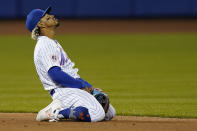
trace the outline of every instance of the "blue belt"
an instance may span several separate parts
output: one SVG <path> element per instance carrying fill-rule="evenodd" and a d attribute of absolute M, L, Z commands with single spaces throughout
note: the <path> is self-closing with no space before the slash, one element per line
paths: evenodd
<path fill-rule="evenodd" d="M 53 88 L 50 92 L 50 94 L 52 97 L 55 92 L 55 90 Z"/>

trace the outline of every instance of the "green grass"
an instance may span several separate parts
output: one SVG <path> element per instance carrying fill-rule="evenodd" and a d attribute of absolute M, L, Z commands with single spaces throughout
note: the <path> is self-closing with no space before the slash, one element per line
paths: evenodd
<path fill-rule="evenodd" d="M 106 91 L 109 95 L 111 102 L 116 109 L 118 115 L 152 116 L 191 118 L 197 118 L 197 47 L 196 40 L 197 34 L 140 34 L 138 35 L 59 35 L 57 38 L 69 55 L 72 61 L 74 61 L 79 69 L 79 73 L 81 77 L 93 84 L 96 87 L 101 88 Z M 33 52 L 35 44 L 35 41 L 31 40 L 29 36 L 0 36 L 1 41 L 0 56 L 1 60 L 0 77 L 0 112 L 36 112 L 50 103 L 51 99 L 47 92 L 43 88 L 40 81 L 37 76 L 33 61 Z"/>

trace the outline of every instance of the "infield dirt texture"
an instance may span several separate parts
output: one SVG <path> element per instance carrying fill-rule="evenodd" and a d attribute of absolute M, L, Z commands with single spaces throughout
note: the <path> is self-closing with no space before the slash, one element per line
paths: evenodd
<path fill-rule="evenodd" d="M 0 113 L 0 131 L 16 130 L 20 131 L 25 130 L 40 130 L 44 131 L 69 130 L 75 130 L 79 131 L 84 130 L 96 130 L 100 131 L 107 130 L 111 131 L 115 130 L 144 131 L 197 131 L 197 119 L 186 119 L 170 118 L 148 117 L 122 116 L 116 116 L 112 121 L 104 122 L 90 123 L 76 122 L 70 121 L 49 123 L 49 122 L 35 122 L 36 113 Z M 61 28 L 57 29 L 57 34 L 90 34 L 95 33 L 117 34 L 154 33 L 158 33 L 163 32 L 170 33 L 186 33 L 197 32 L 197 20 L 145 20 L 147 21 L 139 20 L 89 20 L 68 20 L 66 21 L 61 21 Z M 25 21 L 0 21 L 0 34 L 30 34 L 25 28 Z"/>

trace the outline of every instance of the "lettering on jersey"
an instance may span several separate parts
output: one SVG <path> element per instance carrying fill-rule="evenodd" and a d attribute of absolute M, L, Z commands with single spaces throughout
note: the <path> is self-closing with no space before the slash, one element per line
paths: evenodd
<path fill-rule="evenodd" d="M 60 65 L 64 65 L 66 61 L 63 53 L 62 52 L 61 50 L 61 58 Z"/>
<path fill-rule="evenodd" d="M 61 58 L 60 65 L 63 65 L 68 62 L 69 58 L 70 57 L 66 57 L 66 59 L 65 59 L 64 54 L 61 49 Z"/>
<path fill-rule="evenodd" d="M 65 63 L 66 61 L 66 64 L 69 59 L 67 56 Z"/>
<path fill-rule="evenodd" d="M 56 55 L 52 55 L 51 58 L 54 63 L 55 61 L 56 63 L 57 59 Z"/>

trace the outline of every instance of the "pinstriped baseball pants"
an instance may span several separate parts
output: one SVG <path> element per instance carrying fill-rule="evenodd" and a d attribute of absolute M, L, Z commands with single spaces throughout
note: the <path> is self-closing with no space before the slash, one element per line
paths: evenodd
<path fill-rule="evenodd" d="M 107 114 L 108 114 L 108 116 L 106 120 L 111 117 L 115 115 L 115 111 L 113 107 L 110 105 L 109 111 L 108 111 L 105 116 L 105 113 L 102 107 L 99 102 L 95 99 L 96 98 L 87 92 L 80 89 L 72 88 L 57 88 L 56 87 L 55 92 L 52 97 L 53 101 L 55 99 L 59 99 L 61 102 L 64 109 L 68 108 L 72 106 L 72 107 L 76 107 L 81 106 L 85 107 L 89 110 L 90 118 L 91 116 L 91 121 L 94 122 L 104 120 Z"/>

